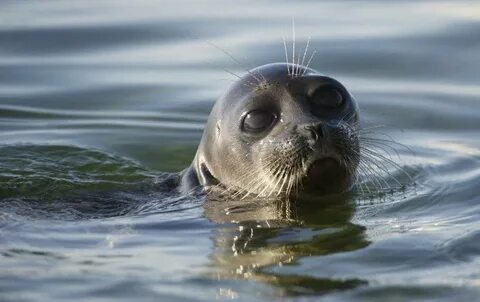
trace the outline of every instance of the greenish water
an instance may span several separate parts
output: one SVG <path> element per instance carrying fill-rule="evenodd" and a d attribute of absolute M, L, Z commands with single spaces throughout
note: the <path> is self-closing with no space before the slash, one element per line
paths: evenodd
<path fill-rule="evenodd" d="M 480 299 L 480 20 L 480 5 L 473 1 L 235 1 L 142 1 L 131 2 L 107 1 L 95 2 L 75 1 L 3 2 L 0 12 L 0 301 L 133 301 L 210 301 L 214 300 L 267 301 L 475 301 Z M 169 191 L 168 182 L 191 163 L 212 104 L 235 78 L 224 69 L 240 74 L 246 71 L 209 42 L 217 44 L 249 67 L 285 60 L 282 37 L 291 38 L 291 19 L 295 16 L 297 45 L 301 51 L 311 35 L 310 49 L 317 51 L 311 66 L 342 81 L 360 103 L 362 124 L 375 127 L 377 136 L 396 140 L 391 156 L 399 166 L 389 166 L 389 171 L 401 184 L 394 183 L 391 175 L 378 180 L 365 177 L 356 191 L 338 197 L 302 199 L 292 204 L 257 201 L 206 200 L 202 195 L 180 196 Z M 394 188 L 370 194 L 365 185 Z"/>

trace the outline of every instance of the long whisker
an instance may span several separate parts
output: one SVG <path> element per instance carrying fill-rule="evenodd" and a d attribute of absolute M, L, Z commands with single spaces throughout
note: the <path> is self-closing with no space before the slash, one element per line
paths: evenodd
<path fill-rule="evenodd" d="M 305 58 L 308 51 L 309 43 L 310 43 L 311 37 L 309 36 L 305 47 L 304 52 L 301 63 L 302 67 L 305 61 Z"/>
<path fill-rule="evenodd" d="M 293 70 L 292 75 L 294 77 L 296 76 L 295 67 L 295 32 L 295 21 L 293 16 L 292 19 L 292 65 Z"/>
<path fill-rule="evenodd" d="M 310 58 L 307 63 L 305 67 L 304 71 L 302 75 L 304 75 L 306 71 L 309 67 L 311 62 L 317 51 L 315 50 L 314 50 L 311 55 Z"/>
<path fill-rule="evenodd" d="M 290 67 L 289 68 L 288 54 L 286 42 L 285 37 L 283 37 L 284 50 L 285 50 L 286 63 L 288 76 L 291 76 Z"/>
<path fill-rule="evenodd" d="M 260 83 L 263 81 L 259 78 L 247 68 L 236 58 L 230 53 L 226 50 L 221 47 L 210 41 L 207 41 L 207 43 L 219 50 L 229 57 L 237 64 L 249 74 L 259 83 Z"/>
<path fill-rule="evenodd" d="M 241 80 L 243 80 L 243 78 L 239 75 L 227 69 L 224 69 L 224 71 L 236 77 Z M 247 82 L 243 84 L 246 86 L 252 88 L 255 86 L 252 82 L 248 81 L 244 81 Z"/>

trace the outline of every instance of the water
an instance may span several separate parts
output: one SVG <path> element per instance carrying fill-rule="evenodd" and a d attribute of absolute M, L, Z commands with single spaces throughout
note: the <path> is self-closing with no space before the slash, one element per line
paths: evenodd
<path fill-rule="evenodd" d="M 366 1 L 362 2 L 342 1 L 232 1 L 110 1 L 94 2 L 76 1 L 2 2 L 0 22 L 0 301 L 104 301 L 108 300 L 173 301 L 209 301 L 213 300 L 268 301 L 283 299 L 293 301 L 366 301 L 407 300 L 472 301 L 480 299 L 480 85 L 480 4 L 473 1 Z M 311 66 L 342 81 L 358 99 L 364 124 L 382 125 L 381 131 L 407 147 L 398 146 L 396 162 L 412 176 L 414 185 L 397 169 L 392 172 L 407 186 L 381 197 L 358 193 L 324 200 L 304 200 L 291 207 L 255 202 L 205 201 L 203 196 L 178 196 L 166 193 L 164 178 L 172 178 L 191 162 L 211 106 L 234 78 L 224 68 L 240 74 L 246 72 L 226 55 L 208 43 L 213 42 L 251 66 L 284 60 L 282 35 L 291 38 L 291 17 L 295 16 L 297 45 L 301 50 L 311 35 L 310 48 L 318 50 Z"/>

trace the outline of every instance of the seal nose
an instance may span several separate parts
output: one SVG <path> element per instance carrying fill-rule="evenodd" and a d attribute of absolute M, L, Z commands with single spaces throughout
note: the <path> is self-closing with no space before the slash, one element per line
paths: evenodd
<path fill-rule="evenodd" d="M 305 125 L 302 127 L 304 131 L 308 138 L 314 142 L 318 141 L 326 136 L 326 131 L 325 127 L 323 123 L 312 123 L 314 124 L 309 124 Z"/>

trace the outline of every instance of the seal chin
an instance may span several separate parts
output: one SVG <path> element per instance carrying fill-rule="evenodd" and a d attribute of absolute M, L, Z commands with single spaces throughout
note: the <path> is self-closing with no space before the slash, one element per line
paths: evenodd
<path fill-rule="evenodd" d="M 302 181 L 303 186 L 306 192 L 318 194 L 331 194 L 343 192 L 350 187 L 350 177 L 346 169 L 337 159 L 330 157 L 318 159 L 310 164 Z"/>

